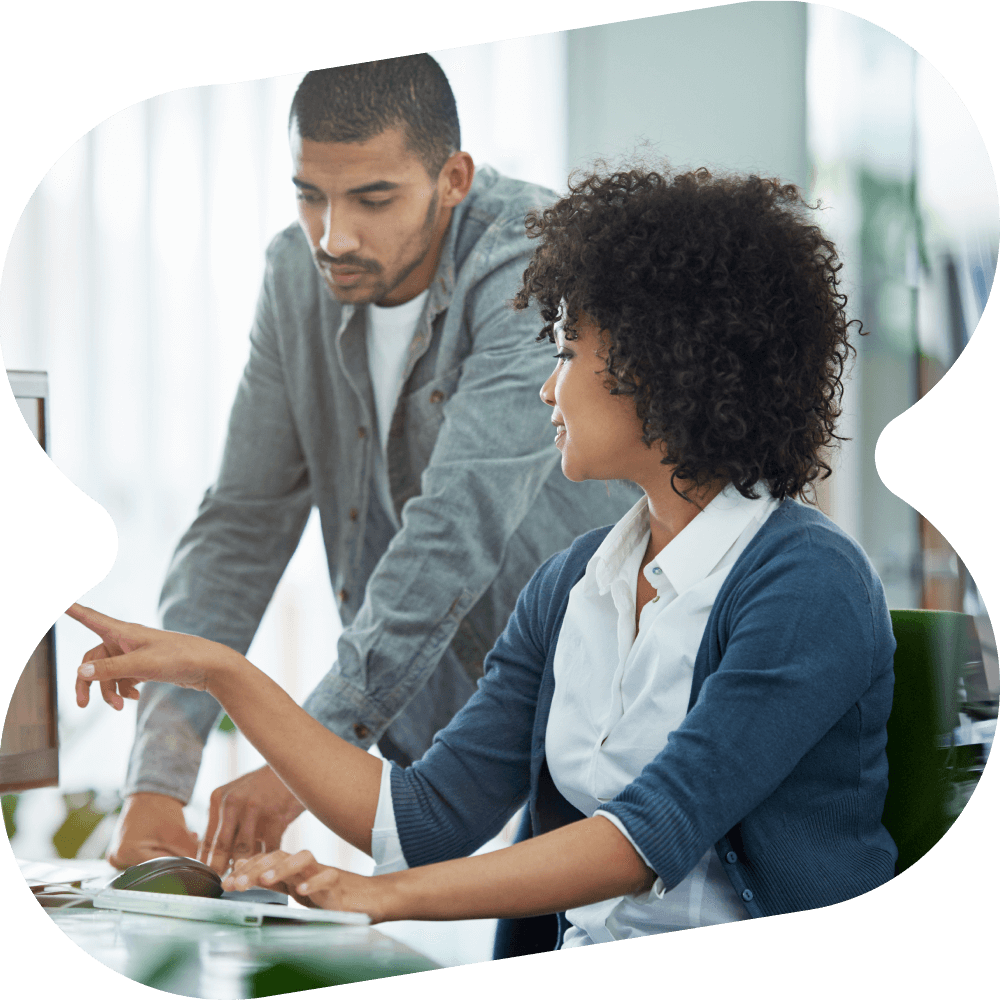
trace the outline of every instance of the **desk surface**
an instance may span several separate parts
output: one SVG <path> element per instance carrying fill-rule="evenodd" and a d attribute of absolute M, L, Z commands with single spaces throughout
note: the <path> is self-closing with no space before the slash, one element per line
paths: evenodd
<path fill-rule="evenodd" d="M 46 910 L 55 923 L 78 946 L 106 966 L 140 983 L 183 996 L 231 1000 L 435 969 L 436 964 L 405 945 L 370 927 L 272 922 L 254 928 L 126 912 L 74 907 Z"/>

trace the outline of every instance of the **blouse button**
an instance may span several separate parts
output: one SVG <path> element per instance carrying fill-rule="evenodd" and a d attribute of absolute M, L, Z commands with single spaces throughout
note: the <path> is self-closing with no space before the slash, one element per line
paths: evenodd
<path fill-rule="evenodd" d="M 356 736 L 360 739 L 365 739 L 370 733 L 368 727 L 361 723 L 357 723 L 353 725 L 353 730 Z"/>
<path fill-rule="evenodd" d="M 655 597 L 651 599 L 650 603 L 655 603 L 660 599 L 660 595 L 658 593 Z"/>
<path fill-rule="evenodd" d="M 654 566 L 651 572 L 655 575 L 661 575 L 663 571 L 660 567 L 656 566 Z"/>
<path fill-rule="evenodd" d="M 443 401 L 445 397 L 444 393 L 440 390 L 436 390 L 432 391 L 429 398 L 431 403 L 439 403 Z"/>
<path fill-rule="evenodd" d="M 349 511 L 349 517 L 351 521 L 357 521 L 359 513 L 357 508 L 352 507 Z"/>
<path fill-rule="evenodd" d="M 340 589 L 338 596 L 342 603 L 347 602 L 349 596 L 349 592 L 345 589 Z"/>
<path fill-rule="evenodd" d="M 358 426 L 358 438 L 364 438 L 367 432 L 365 426 Z"/>

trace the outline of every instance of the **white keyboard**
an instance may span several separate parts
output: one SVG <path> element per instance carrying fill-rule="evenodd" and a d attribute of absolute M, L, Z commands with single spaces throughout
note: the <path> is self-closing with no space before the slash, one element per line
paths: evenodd
<path fill-rule="evenodd" d="M 98 908 L 258 927 L 266 917 L 289 921 L 360 925 L 370 925 L 370 918 L 365 914 L 288 906 L 283 904 L 245 902 L 123 889 L 105 889 L 93 897 L 93 905 Z"/>

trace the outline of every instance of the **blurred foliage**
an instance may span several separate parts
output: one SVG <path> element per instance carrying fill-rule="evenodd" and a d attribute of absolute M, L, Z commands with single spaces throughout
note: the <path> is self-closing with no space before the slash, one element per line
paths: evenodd
<path fill-rule="evenodd" d="M 106 816 L 120 811 L 122 802 L 116 797 L 110 801 L 100 801 L 94 790 L 63 794 L 67 811 L 66 818 L 52 836 L 52 842 L 60 858 L 76 858 L 83 845 Z"/>
<path fill-rule="evenodd" d="M 15 815 L 18 803 L 18 795 L 12 793 L 0 796 L 0 807 L 2 807 L 2 812 L 5 829 L 8 839 L 12 839 L 17 831 L 17 827 L 15 819 Z"/>
<path fill-rule="evenodd" d="M 249 997 L 263 997 L 314 989 L 430 970 L 435 966 L 418 955 L 403 957 L 397 955 L 389 962 L 366 961 L 358 958 L 320 960 L 302 957 L 286 957 L 272 963 L 249 975 Z"/>
<path fill-rule="evenodd" d="M 381 958 L 366 958 L 347 953 L 342 958 L 273 954 L 264 958 L 265 965 L 247 975 L 245 997 L 273 996 L 430 970 L 437 967 L 430 961 L 416 954 L 403 955 L 395 954 Z M 129 969 L 129 978 L 151 988 L 186 996 L 191 994 L 191 986 L 198 983 L 203 972 L 198 947 L 190 942 L 170 942 L 145 954 L 140 966 Z"/>
<path fill-rule="evenodd" d="M 185 942 L 174 942 L 160 949 L 155 949 L 145 955 L 141 966 L 129 970 L 130 978 L 146 986 L 165 992 L 190 995 L 190 991 L 184 987 L 198 980 L 198 949 L 196 945 Z"/>

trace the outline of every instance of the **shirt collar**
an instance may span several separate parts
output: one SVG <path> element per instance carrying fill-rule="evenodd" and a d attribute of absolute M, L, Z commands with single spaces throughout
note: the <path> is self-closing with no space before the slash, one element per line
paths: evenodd
<path fill-rule="evenodd" d="M 703 580 L 718 564 L 752 521 L 770 511 L 774 504 L 764 484 L 758 484 L 755 491 L 764 495 L 756 500 L 746 499 L 730 483 L 677 535 L 652 559 L 645 569 L 647 577 L 654 586 L 663 578 L 654 571 L 659 568 L 678 595 Z"/>
<path fill-rule="evenodd" d="M 649 530 L 649 523 L 647 498 L 644 494 L 623 517 L 614 525 L 589 561 L 585 576 L 591 581 L 601 595 L 606 593 L 618 575 L 623 563 L 632 553 L 637 545 L 643 542 Z"/>
<path fill-rule="evenodd" d="M 669 582 L 678 595 L 703 580 L 718 564 L 754 518 L 761 520 L 777 505 L 762 482 L 753 489 L 760 496 L 756 501 L 745 498 L 730 483 L 673 539 L 642 570 L 654 588 L 659 589 Z M 637 546 L 645 543 L 649 530 L 648 500 L 644 494 L 609 532 L 589 561 L 584 579 L 602 595 L 606 593 Z"/>

